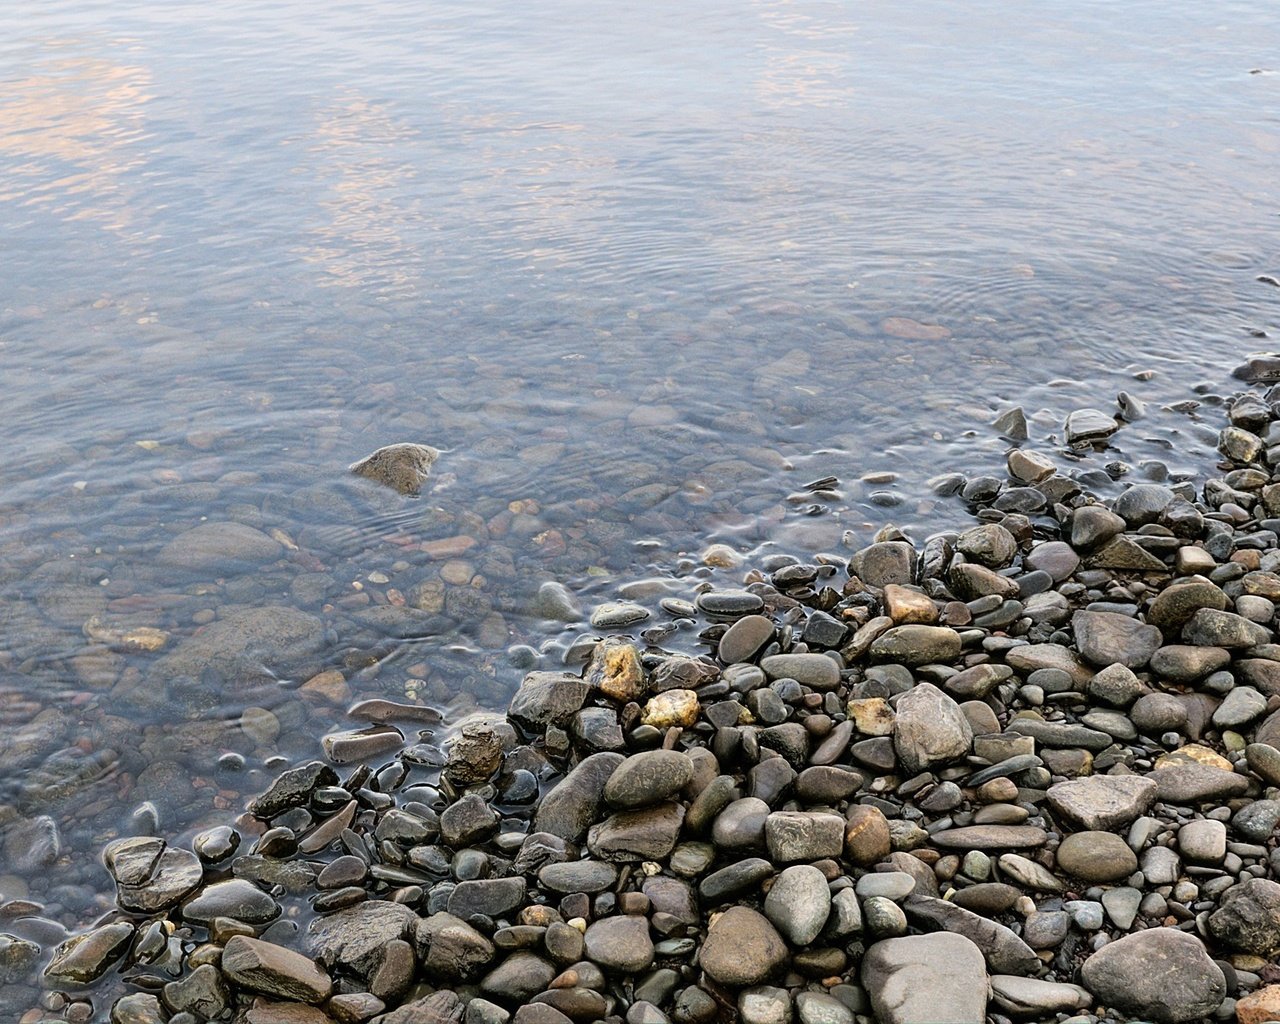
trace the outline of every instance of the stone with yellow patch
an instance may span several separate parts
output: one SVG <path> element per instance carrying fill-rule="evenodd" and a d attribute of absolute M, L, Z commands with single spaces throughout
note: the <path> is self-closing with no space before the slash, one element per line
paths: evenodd
<path fill-rule="evenodd" d="M 895 584 L 890 584 L 885 587 L 883 600 L 885 613 L 892 619 L 895 625 L 910 624 L 932 625 L 938 620 L 938 610 L 933 600 L 923 593 L 907 587 Z"/>
<path fill-rule="evenodd" d="M 872 697 L 849 700 L 847 711 L 859 733 L 870 736 L 887 736 L 893 733 L 896 721 L 896 715 L 892 708 L 884 698 Z"/>
<path fill-rule="evenodd" d="M 662 729 L 674 727 L 692 727 L 697 721 L 700 710 L 700 705 L 695 691 L 686 689 L 672 689 L 659 694 L 649 700 L 645 706 L 641 720 L 643 724 Z"/>
<path fill-rule="evenodd" d="M 1202 744 L 1190 744 L 1162 755 L 1155 761 L 1155 769 L 1190 764 L 1201 764 L 1221 769 L 1225 771 L 1234 771 L 1234 766 L 1229 760 Z"/>
<path fill-rule="evenodd" d="M 609 638 L 596 645 L 589 663 L 585 678 L 587 683 L 615 701 L 624 702 L 635 700 L 644 694 L 645 686 L 643 670 L 637 649 L 634 645 L 618 638 Z"/>

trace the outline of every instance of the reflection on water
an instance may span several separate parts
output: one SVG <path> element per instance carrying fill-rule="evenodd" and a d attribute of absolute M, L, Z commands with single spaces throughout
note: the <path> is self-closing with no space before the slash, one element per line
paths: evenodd
<path fill-rule="evenodd" d="M 6 174 L 0 181 L 0 203 L 54 217 L 96 220 L 106 231 L 125 232 L 132 224 L 136 187 L 129 176 L 143 165 L 146 136 L 144 106 L 151 98 L 151 76 L 145 67 L 118 63 L 82 52 L 82 42 L 50 40 L 47 53 L 21 78 L 5 81 L 0 98 L 0 154 L 4 155 Z"/>
<path fill-rule="evenodd" d="M 412 130 L 393 121 L 385 107 L 359 97 L 348 97 L 320 114 L 314 144 L 308 148 L 308 164 L 331 181 L 329 194 L 319 202 L 328 223 L 316 230 L 316 246 L 301 251 L 302 258 L 323 268 L 332 278 L 328 283 L 371 289 L 386 294 L 420 283 L 422 255 L 406 239 L 406 228 L 421 222 L 420 204 L 402 197 L 415 175 L 412 166 L 387 157 L 395 145 L 412 139 Z"/>
<path fill-rule="evenodd" d="M 1278 48 L 1278 28 L 1256 4 L 1174 9 L 1143 2 L 1105 11 L 1052 2 L 1020 20 L 999 4 L 846 7 L 821 0 L 606 10 L 562 0 L 540 8 L 389 0 L 341 5 L 167 4 L 114 12 L 107 36 L 89 0 L 57 0 L 23 12 L 0 9 L 0 225 L 9 257 L 0 317 L 6 439 L 0 469 L 0 895 L 42 900 L 46 916 L 72 926 L 95 916 L 105 876 L 85 852 L 120 832 L 177 831 L 234 813 L 282 758 L 307 757 L 361 696 L 409 697 L 464 712 L 500 704 L 528 665 L 557 666 L 585 623 L 537 600 L 542 581 L 563 580 L 585 608 L 621 592 L 646 602 L 736 570 L 701 566 L 699 554 L 716 541 L 741 552 L 849 553 L 888 521 L 920 533 L 963 521 L 964 510 L 926 483 L 944 470 L 993 471 L 1008 445 L 989 424 L 1002 409 L 1025 407 L 1034 444 L 1060 449 L 1065 414 L 1130 392 L 1148 411 L 1079 470 L 1147 480 L 1190 474 L 1213 458 L 1214 410 L 1238 356 L 1277 334 L 1275 233 L 1278 76 L 1248 74 Z M 399 439 L 445 450 L 422 497 L 408 500 L 346 477 L 349 462 Z M 822 496 L 804 486 L 832 474 L 839 482 Z"/>

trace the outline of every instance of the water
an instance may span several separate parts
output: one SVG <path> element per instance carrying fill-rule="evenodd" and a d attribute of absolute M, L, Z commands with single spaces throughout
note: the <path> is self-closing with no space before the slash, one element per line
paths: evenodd
<path fill-rule="evenodd" d="M 1277 249 L 1280 24 L 1264 4 L 1063 4 L 839 4 L 810 0 L 674 5 L 367 3 L 9 2 L 0 9 L 0 222 L 5 254 L 0 326 L 5 442 L 0 458 L 0 822 L 51 816 L 62 843 L 51 868 L 23 858 L 25 839 L 4 844 L 0 893 L 43 900 L 47 916 L 73 927 L 99 912 L 105 876 L 88 853 L 107 837 L 157 827 L 168 834 L 232 816 L 285 758 L 312 756 L 352 699 L 411 696 L 449 708 L 500 707 L 523 671 L 507 648 L 530 643 L 552 666 L 583 625 L 543 622 L 529 604 L 541 581 L 563 580 L 586 607 L 617 594 L 688 593 L 698 554 L 715 541 L 741 552 L 849 553 L 888 521 L 922 534 L 964 521 L 964 509 L 924 483 L 943 470 L 999 471 L 1007 445 L 989 425 L 1002 408 L 1025 407 L 1036 447 L 1059 452 L 1064 415 L 1129 391 L 1149 410 L 1081 468 L 1123 463 L 1129 479 L 1187 475 L 1208 466 L 1230 368 L 1277 331 Z M 400 439 L 446 449 L 419 500 L 350 482 L 347 463 Z M 163 552 L 168 541 L 203 522 L 246 524 L 275 539 L 250 563 L 187 570 Z M 279 651 L 277 607 L 307 615 L 292 649 Z M 840 497 L 815 502 L 802 485 L 833 473 Z M 139 628 L 167 634 L 162 651 L 136 650 Z M 233 648 L 247 618 L 257 642 Z"/>

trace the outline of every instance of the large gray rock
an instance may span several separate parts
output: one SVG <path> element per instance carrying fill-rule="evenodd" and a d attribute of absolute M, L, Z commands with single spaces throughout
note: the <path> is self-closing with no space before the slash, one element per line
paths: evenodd
<path fill-rule="evenodd" d="M 756 911 L 742 906 L 735 906 L 713 919 L 698 956 L 699 964 L 711 978 L 723 985 L 738 987 L 762 984 L 778 973 L 788 958 L 788 947 L 768 919 Z"/>
<path fill-rule="evenodd" d="M 1101 667 L 1118 664 L 1134 669 L 1144 667 L 1163 642 L 1161 631 L 1156 627 L 1121 614 L 1081 610 L 1074 614 L 1072 624 L 1077 645 L 1081 654 L 1090 662 Z"/>
<path fill-rule="evenodd" d="M 890 584 L 908 584 L 913 583 L 917 564 L 917 553 L 912 545 L 903 541 L 886 541 L 875 543 L 858 551 L 850 561 L 849 571 L 871 587 L 882 588 Z"/>
<path fill-rule="evenodd" d="M 587 956 L 590 960 L 608 969 L 625 973 L 632 973 L 645 970 L 652 964 L 654 956 L 654 946 L 649 933 L 648 921 L 645 917 L 633 915 L 619 915 L 602 919 L 591 924 L 585 932 L 585 948 Z"/>
<path fill-rule="evenodd" d="M 935 765 L 956 760 L 968 754 L 973 738 L 972 728 L 958 704 L 938 688 L 929 683 L 920 683 L 899 698 L 896 705 L 896 729 L 894 735 L 894 746 L 898 757 L 909 774 L 921 772 Z"/>
<path fill-rule="evenodd" d="M 441 453 L 431 446 L 401 442 L 382 447 L 348 467 L 352 473 L 388 487 L 404 495 L 416 495 L 428 477 L 430 469 Z"/>
<path fill-rule="evenodd" d="M 283 552 L 282 546 L 268 535 L 250 526 L 233 522 L 208 522 L 180 534 L 167 543 L 158 554 L 157 559 L 163 565 L 191 571 L 217 570 L 221 573 L 241 572 L 256 566 L 276 560 Z"/>
<path fill-rule="evenodd" d="M 579 677 L 566 673 L 538 671 L 527 674 L 511 700 L 508 711 L 508 718 L 530 733 L 542 733 L 549 726 L 565 727 L 585 703 L 590 692 L 590 686 Z"/>
<path fill-rule="evenodd" d="M 406 906 L 386 900 L 369 900 L 346 909 L 314 919 L 309 928 L 309 951 L 324 966 L 370 978 L 381 964 L 387 944 L 393 940 L 412 938 L 418 922 L 417 914 Z"/>
<path fill-rule="evenodd" d="M 624 760 L 623 755 L 613 752 L 601 752 L 586 757 L 542 799 L 534 820 L 533 831 L 550 833 L 575 844 L 586 836 L 588 830 L 598 819 L 605 787 L 611 775 Z"/>
<path fill-rule="evenodd" d="M 1093 831 L 1113 831 L 1128 825 L 1151 806 L 1157 795 L 1156 782 L 1141 776 L 1096 775 L 1055 784 L 1046 792 L 1048 803 L 1055 813 L 1077 829 Z"/>
<path fill-rule="evenodd" d="M 1262 626 L 1234 613 L 1207 608 L 1200 608 L 1191 617 L 1182 630 L 1182 637 L 1187 643 L 1198 646 L 1222 647 L 1229 650 L 1249 648 L 1269 643 L 1271 636 L 1270 631 Z"/>
<path fill-rule="evenodd" d="M 1081 981 L 1100 1003 L 1133 1016 L 1163 1024 L 1175 1024 L 1207 1017 L 1219 1006 L 1226 994 L 1226 982 L 1222 972 L 1210 958 L 1202 942 L 1193 935 L 1170 928 L 1153 928 L 1125 936 L 1105 945 L 1086 960 L 1081 969 Z"/>
<path fill-rule="evenodd" d="M 982 954 L 974 943 L 961 935 L 940 932 L 934 934 L 887 939 L 876 943 L 867 950 L 862 962 L 861 981 L 869 996 L 879 1024 L 985 1024 L 989 986 Z"/>
<path fill-rule="evenodd" d="M 1273 881 L 1255 878 L 1244 881 L 1228 890 L 1217 908 L 1208 919 L 1209 932 L 1217 941 L 1230 948 L 1270 958 L 1280 951 L 1280 885 Z"/>
<path fill-rule="evenodd" d="M 495 948 L 490 940 L 466 922 L 446 912 L 438 912 L 418 921 L 415 932 L 415 939 L 419 961 L 428 980 L 452 982 L 473 979 L 495 958 Z"/>
<path fill-rule="evenodd" d="M 305 1003 L 319 1003 L 328 997 L 332 989 L 331 979 L 314 961 L 300 953 L 272 943 L 237 935 L 231 938 L 224 949 L 220 963 L 222 972 L 236 985 L 254 992 Z"/>
<path fill-rule="evenodd" d="M 806 946 L 814 941 L 826 923 L 831 907 L 831 896 L 826 879 L 820 870 L 810 865 L 796 865 L 785 869 L 775 880 L 765 900 L 764 913 L 783 936 L 795 946 Z"/>
<path fill-rule="evenodd" d="M 154 684 L 162 685 L 177 677 L 204 680 L 208 668 L 219 680 L 231 683 L 249 681 L 273 681 L 279 677 L 287 678 L 303 669 L 318 668 L 318 655 L 325 645 L 325 630 L 321 619 L 290 607 L 267 605 L 232 609 L 153 664 L 148 676 Z"/>
<path fill-rule="evenodd" d="M 675 750 L 657 749 L 634 754 L 624 760 L 610 776 L 603 790 L 604 799 L 612 807 L 618 809 L 634 809 L 648 806 L 670 799 L 692 781 L 694 772 L 693 762 L 687 754 Z"/>

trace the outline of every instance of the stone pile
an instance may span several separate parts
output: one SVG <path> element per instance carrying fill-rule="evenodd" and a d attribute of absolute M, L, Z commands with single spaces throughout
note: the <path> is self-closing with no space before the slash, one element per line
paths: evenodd
<path fill-rule="evenodd" d="M 1262 1022 L 1280 1017 L 1280 641 L 1280 424 L 1272 397 L 1249 392 L 1235 400 L 1219 442 L 1226 472 L 1196 493 L 1189 484 L 1137 483 L 1109 504 L 1094 499 L 1041 453 L 1013 450 L 1006 476 L 968 479 L 960 490 L 980 524 L 916 544 L 889 528 L 848 562 L 770 557 L 734 591 L 711 588 L 662 604 L 666 616 L 702 622 L 703 655 L 674 654 L 636 639 L 651 610 L 623 603 L 597 608 L 583 671 L 528 674 L 504 715 L 465 723 L 447 750 L 388 741 L 386 727 L 327 738 L 355 768 L 312 762 L 284 772 L 236 825 L 202 832 L 187 849 L 153 838 L 118 839 L 105 850 L 121 911 L 56 949 L 42 976 L 71 1011 L 108 971 L 130 986 L 109 1011 L 114 1024 L 232 1019 L 249 1023 L 562 1024 L 569 1022 L 803 1024 L 1097 1020 Z M 0 971 L 31 971 L 41 956 L 12 938 L 0 954 Z"/>

